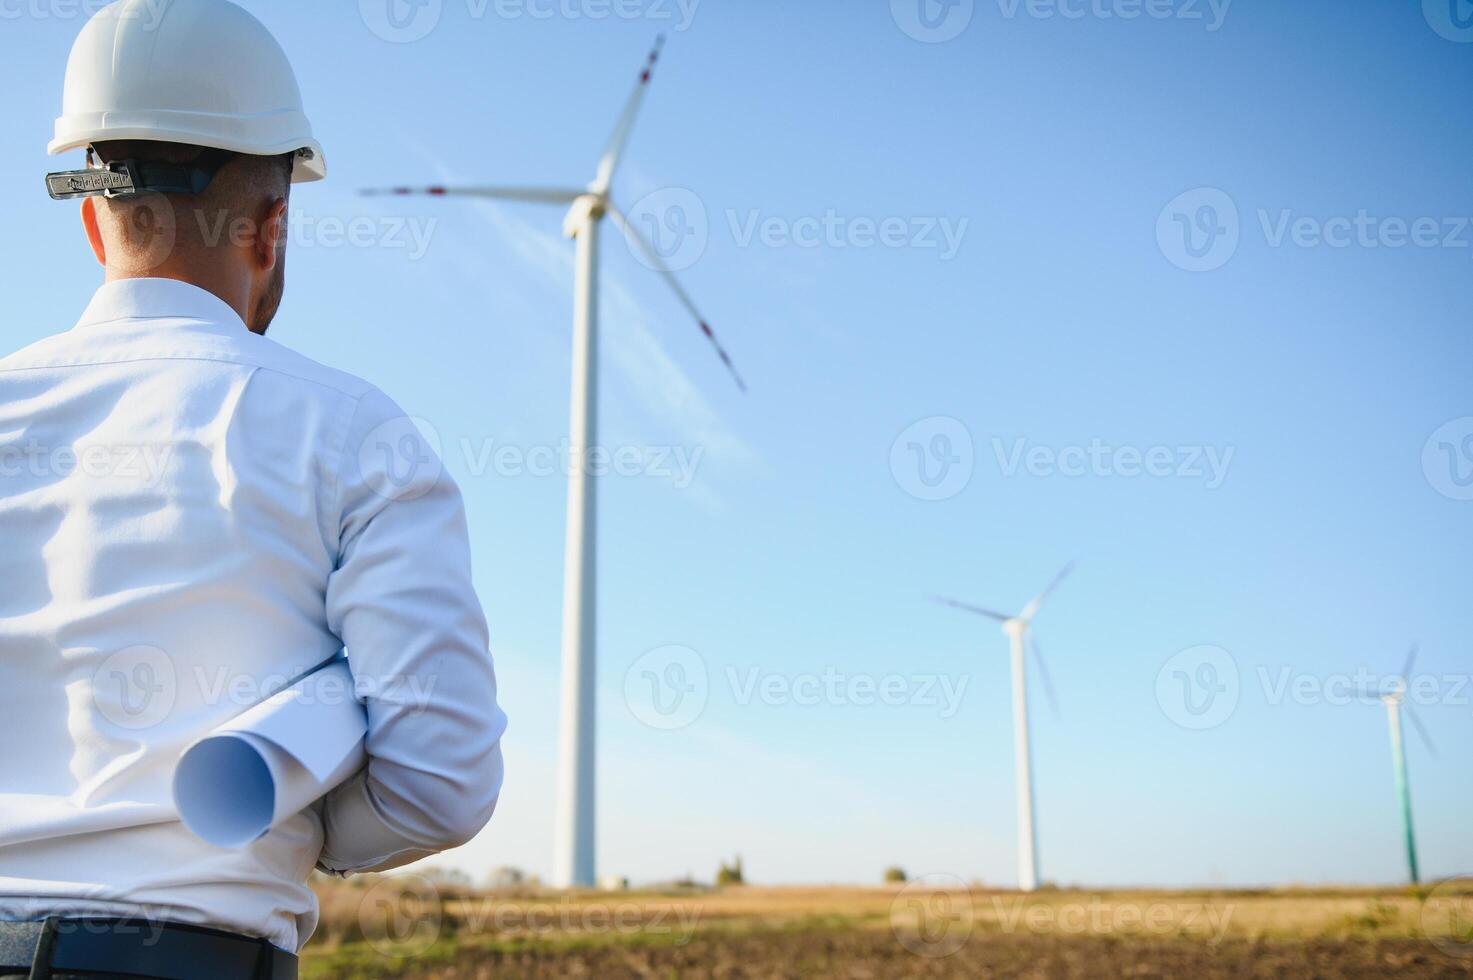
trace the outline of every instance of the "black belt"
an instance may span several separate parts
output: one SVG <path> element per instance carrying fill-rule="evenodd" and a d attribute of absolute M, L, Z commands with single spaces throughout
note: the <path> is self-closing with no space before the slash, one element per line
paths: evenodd
<path fill-rule="evenodd" d="M 273 947 L 269 942 L 202 927 L 134 918 L 52 918 L 39 922 L 0 922 L 0 973 L 20 971 L 38 980 L 57 974 L 95 973 L 129 975 L 157 980 L 296 980 L 298 957 Z"/>

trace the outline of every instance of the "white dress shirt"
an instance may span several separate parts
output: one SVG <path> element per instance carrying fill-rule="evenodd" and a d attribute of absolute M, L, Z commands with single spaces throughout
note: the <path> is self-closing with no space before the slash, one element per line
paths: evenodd
<path fill-rule="evenodd" d="M 76 326 L 0 362 L 0 919 L 137 912 L 264 937 L 294 951 L 316 928 L 316 900 L 305 882 L 314 865 L 342 871 L 390 868 L 467 841 L 490 819 L 502 782 L 500 711 L 483 614 L 473 590 L 461 494 L 405 413 L 376 388 L 251 333 L 234 311 L 211 293 L 175 280 L 142 279 L 105 284 Z M 195 838 L 176 818 L 169 785 L 183 748 L 344 647 L 369 718 L 368 767 L 314 806 L 243 849 L 219 849 Z"/>

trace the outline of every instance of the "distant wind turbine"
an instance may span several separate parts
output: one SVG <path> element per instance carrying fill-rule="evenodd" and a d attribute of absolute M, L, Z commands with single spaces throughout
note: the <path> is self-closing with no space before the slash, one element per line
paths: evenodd
<path fill-rule="evenodd" d="M 594 180 L 585 188 L 498 186 L 402 188 L 363 191 L 367 195 L 419 195 L 492 199 L 571 206 L 563 225 L 566 236 L 576 239 L 570 451 L 575 465 L 570 466 L 563 616 L 561 737 L 556 818 L 554 883 L 562 888 L 595 884 L 595 728 L 596 505 L 595 484 L 586 464 L 588 451 L 597 446 L 598 340 L 598 239 L 601 219 L 610 216 L 648 263 L 665 279 L 743 392 L 747 389 L 724 348 L 653 243 L 636 230 L 611 199 L 611 185 L 621 162 L 663 44 L 661 36 L 651 52 L 600 159 Z"/>
<path fill-rule="evenodd" d="M 1041 649 L 1031 631 L 1032 621 L 1047 598 L 1073 570 L 1072 562 L 1062 570 L 1047 587 L 1014 616 L 944 597 L 936 600 L 949 607 L 980 615 L 998 621 L 1011 642 L 1017 803 L 1018 809 L 1018 846 L 1019 888 L 1024 891 L 1035 891 L 1039 881 L 1039 862 L 1036 849 L 1036 835 L 1026 681 L 1025 648 L 1031 646 L 1052 710 L 1057 714 L 1058 708 L 1053 686 Z"/>
<path fill-rule="evenodd" d="M 1407 862 L 1410 882 L 1415 885 L 1419 882 L 1419 870 L 1415 842 L 1408 772 L 1406 763 L 1402 721 L 1403 715 L 1410 721 L 1432 756 L 1436 759 L 1436 749 L 1429 734 L 1410 705 L 1405 704 L 1405 696 L 1411 671 L 1418 653 L 1418 647 L 1414 642 L 1400 674 L 1389 683 L 1376 688 L 1363 688 L 1361 692 L 1364 697 L 1381 701 L 1387 709 L 1392 751 L 1395 782 L 1398 794 L 1403 827 Z"/>

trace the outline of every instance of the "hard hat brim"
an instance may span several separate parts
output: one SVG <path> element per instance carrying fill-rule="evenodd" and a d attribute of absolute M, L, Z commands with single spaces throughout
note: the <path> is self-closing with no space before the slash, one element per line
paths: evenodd
<path fill-rule="evenodd" d="M 99 113 L 86 118 L 66 117 L 57 120 L 55 137 L 48 145 L 48 154 L 55 155 L 111 140 L 138 140 L 196 145 L 252 155 L 273 156 L 308 149 L 311 155 L 301 154 L 296 158 L 292 176 L 292 183 L 312 182 L 326 178 L 326 163 L 320 143 L 312 136 L 298 137 L 281 143 L 253 142 L 226 136 L 222 131 L 222 117 L 205 114 L 167 113 L 175 118 L 160 126 L 159 113 L 150 112 L 147 119 L 128 120 L 125 113 Z M 289 127 L 297 131 L 311 131 L 303 116 L 300 126 Z M 282 119 L 270 119 L 272 129 L 281 127 Z M 238 129 L 241 120 L 235 119 L 230 123 Z"/>

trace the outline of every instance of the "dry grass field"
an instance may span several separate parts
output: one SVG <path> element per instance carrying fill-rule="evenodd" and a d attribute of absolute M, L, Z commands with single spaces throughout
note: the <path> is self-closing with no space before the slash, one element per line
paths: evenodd
<path fill-rule="evenodd" d="M 322 883 L 323 922 L 304 956 L 304 980 L 387 978 L 450 980 L 514 977 L 662 978 L 804 978 L 1139 977 L 1473 977 L 1473 885 L 1466 882 L 1425 890 L 1314 890 L 1162 892 L 1046 890 L 1032 895 L 924 881 L 886 888 L 731 888 L 713 891 L 581 893 L 474 893 L 436 887 L 424 879 L 409 876 Z"/>

